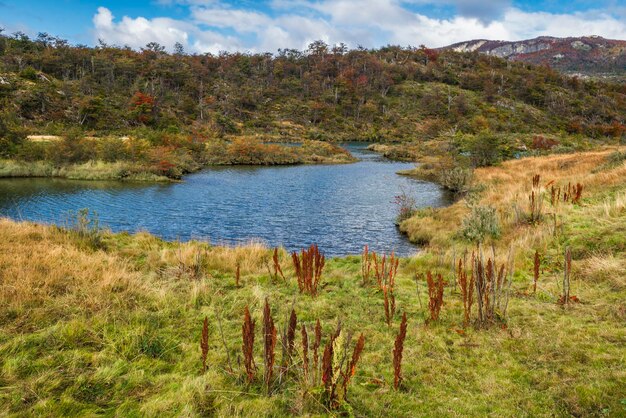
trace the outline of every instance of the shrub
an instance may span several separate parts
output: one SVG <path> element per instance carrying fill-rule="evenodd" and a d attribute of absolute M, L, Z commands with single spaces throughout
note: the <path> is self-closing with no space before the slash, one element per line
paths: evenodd
<path fill-rule="evenodd" d="M 542 135 L 535 135 L 532 139 L 531 148 L 535 150 L 550 150 L 556 146 L 560 144 L 559 141 L 551 138 L 548 138 Z"/>
<path fill-rule="evenodd" d="M 124 141 L 118 138 L 103 138 L 98 141 L 98 153 L 99 158 L 106 162 L 117 162 L 115 161 L 125 160 L 129 158 L 129 153 L 125 144 Z"/>
<path fill-rule="evenodd" d="M 402 190 L 400 195 L 395 196 L 394 201 L 398 208 L 398 213 L 396 221 L 396 224 L 400 225 L 399 224 L 413 216 L 417 210 L 417 204 L 415 198 L 409 195 L 403 190 Z"/>
<path fill-rule="evenodd" d="M 481 133 L 473 138 L 468 145 L 468 150 L 470 157 L 470 159 L 474 167 L 481 167 L 492 166 L 500 162 L 502 159 L 503 150 L 499 138 L 494 135 L 486 133 Z"/>
<path fill-rule="evenodd" d="M 23 143 L 25 137 L 21 130 L 13 127 L 8 124 L 5 120 L 5 115 L 0 113 L 0 157 L 8 157 L 14 155 L 17 151 L 19 145 Z"/>
<path fill-rule="evenodd" d="M 497 239 L 501 233 L 501 229 L 499 219 L 495 208 L 488 206 L 474 206 L 468 216 L 463 219 L 462 225 L 460 233 L 463 238 L 472 242 L 483 242 L 486 238 Z"/>
<path fill-rule="evenodd" d="M 27 66 L 22 70 L 20 71 L 19 76 L 22 78 L 33 81 L 37 80 L 37 72 L 33 67 L 29 66 Z"/>
<path fill-rule="evenodd" d="M 446 189 L 458 194 L 463 194 L 469 191 L 469 187 L 473 176 L 473 172 L 470 168 L 466 168 L 457 166 L 449 169 L 442 169 L 438 176 L 439 183 Z"/>
<path fill-rule="evenodd" d="M 622 165 L 626 162 L 626 151 L 622 152 L 616 151 L 607 156 L 605 162 L 592 171 L 595 173 L 596 172 L 614 169 Z"/>
<path fill-rule="evenodd" d="M 46 147 L 47 153 L 47 158 L 58 165 L 85 162 L 95 158 L 96 150 L 91 141 L 84 138 L 83 133 L 80 129 L 71 129 L 66 134 L 61 142 L 57 145 Z"/>

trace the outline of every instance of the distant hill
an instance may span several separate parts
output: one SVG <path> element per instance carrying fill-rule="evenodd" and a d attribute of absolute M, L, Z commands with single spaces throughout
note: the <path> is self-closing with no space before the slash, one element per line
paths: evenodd
<path fill-rule="evenodd" d="M 63 39 L 41 36 L 35 39 L 19 33 L 0 37 L 0 140 L 12 132 L 23 131 L 24 135 L 63 135 L 70 128 L 77 128 L 90 135 L 149 136 L 156 132 L 192 133 L 195 137 L 210 138 L 238 136 L 272 141 L 333 140 L 410 141 L 428 139 L 451 133 L 478 134 L 487 131 L 506 134 L 532 134 L 567 133 L 597 138 L 604 136 L 619 137 L 626 133 L 626 84 L 591 81 L 569 77 L 554 69 L 522 62 L 506 61 L 495 54 L 517 59 L 507 48 L 526 55 L 552 48 L 549 55 L 565 54 L 564 49 L 545 42 L 527 46 L 493 43 L 493 55 L 389 46 L 374 50 L 336 48 L 319 41 L 312 43 L 305 51 L 282 50 L 276 55 L 243 53 L 201 54 L 167 53 L 161 45 L 150 43 L 140 51 L 103 44 L 93 48 L 82 45 L 73 46 Z M 585 43 L 568 42 L 569 48 L 585 56 L 596 56 L 585 49 L 619 49 L 612 43 L 600 48 L 585 38 Z M 462 50 L 488 48 L 486 41 L 479 45 L 456 46 Z"/>
<path fill-rule="evenodd" d="M 577 73 L 590 76 L 618 76 L 626 79 L 626 40 L 615 40 L 607 39 L 597 36 L 589 36 L 587 37 L 570 37 L 566 38 L 548 37 L 540 37 L 528 40 L 516 41 L 473 40 L 454 44 L 443 48 L 461 52 L 470 52 L 474 51 L 515 61 L 520 61 L 540 65 L 548 65 L 553 68 L 568 73 Z"/>

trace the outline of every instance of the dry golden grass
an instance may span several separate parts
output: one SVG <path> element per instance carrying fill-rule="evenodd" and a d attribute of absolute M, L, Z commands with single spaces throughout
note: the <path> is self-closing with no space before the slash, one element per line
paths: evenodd
<path fill-rule="evenodd" d="M 551 182 L 562 187 L 572 184 L 580 183 L 584 185 L 583 200 L 605 192 L 610 189 L 626 185 L 626 164 L 609 170 L 594 172 L 596 168 L 604 163 L 608 155 L 616 150 L 612 149 L 571 154 L 532 157 L 504 162 L 500 166 L 475 169 L 474 185 L 479 191 L 471 197 L 478 196 L 477 204 L 493 206 L 497 209 L 503 224 L 503 239 L 499 241 L 499 245 L 507 247 L 511 244 L 523 246 L 538 245 L 545 239 L 545 234 L 550 232 L 548 228 L 525 228 L 517 226 L 514 214 L 515 205 L 526 208 L 532 184 L 532 177 L 537 174 L 541 175 L 540 185 L 545 192 L 544 186 Z M 429 243 L 433 247 L 442 249 L 448 246 L 461 224 L 463 218 L 469 212 L 467 199 L 462 199 L 448 207 L 422 212 L 402 223 L 401 228 L 411 239 L 417 242 Z M 605 211 L 622 211 L 626 200 L 623 194 L 614 201 L 605 205 Z M 543 206 L 549 213 L 556 211 L 559 216 L 565 216 L 573 207 L 569 204 L 562 204 L 553 209 L 547 203 Z"/>
<path fill-rule="evenodd" d="M 62 299 L 62 303 L 73 308 L 96 312 L 109 308 L 107 301 L 109 294 L 123 292 L 150 292 L 150 283 L 131 270 L 127 263 L 116 257 L 103 253 L 98 253 L 97 257 L 70 243 L 64 235 L 51 227 L 27 223 L 17 223 L 4 219 L 0 219 L 0 271 L 1 277 L 0 300 L 3 305 L 20 311 L 34 313 L 38 310 L 46 310 L 46 303 L 51 299 Z"/>

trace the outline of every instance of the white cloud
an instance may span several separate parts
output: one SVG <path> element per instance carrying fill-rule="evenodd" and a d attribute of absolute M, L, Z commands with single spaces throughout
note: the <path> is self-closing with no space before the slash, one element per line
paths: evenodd
<path fill-rule="evenodd" d="M 99 7 L 97 12 L 93 19 L 95 39 L 103 39 L 106 42 L 121 45 L 126 45 L 138 49 L 151 42 L 156 42 L 171 50 L 176 42 L 181 43 L 188 51 L 217 53 L 223 50 L 232 50 L 240 48 L 241 44 L 236 38 L 225 36 L 214 31 L 200 30 L 194 23 L 168 18 L 161 18 L 147 19 L 143 17 L 132 18 L 125 16 L 117 23 L 110 10 L 104 7 Z"/>
<path fill-rule="evenodd" d="M 510 6 L 508 0 L 497 0 L 493 4 L 494 14 L 482 6 L 485 2 L 474 0 L 443 0 L 447 4 L 453 5 L 460 11 L 456 16 L 445 19 L 428 17 L 410 9 L 410 5 L 432 3 L 432 0 L 273 0 L 270 4 L 271 10 L 267 12 L 233 7 L 218 0 L 177 0 L 190 9 L 190 17 L 185 20 L 162 18 L 124 17 L 117 22 L 108 8 L 100 7 L 93 20 L 95 37 L 110 42 L 138 48 L 154 40 L 171 49 L 175 42 L 180 42 L 191 52 L 217 52 L 221 50 L 267 51 L 274 52 L 279 48 L 305 48 L 308 43 L 320 39 L 331 44 L 343 42 L 353 47 L 359 45 L 375 47 L 387 44 L 441 46 L 461 41 L 479 38 L 507 40 L 517 40 L 543 36 L 569 36 L 598 35 L 610 38 L 626 39 L 626 22 L 618 16 L 602 11 L 592 11 L 561 14 L 542 12 L 526 12 Z M 176 0 L 161 0 L 169 3 Z"/>

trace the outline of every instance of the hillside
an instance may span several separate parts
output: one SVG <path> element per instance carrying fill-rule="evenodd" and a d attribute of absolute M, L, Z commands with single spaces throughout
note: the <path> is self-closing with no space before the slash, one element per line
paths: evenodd
<path fill-rule="evenodd" d="M 616 77 L 622 79 L 626 78 L 626 40 L 615 40 L 607 39 L 597 36 L 589 36 L 587 37 L 570 37 L 566 38 L 544 37 L 518 41 L 502 41 L 481 39 L 457 43 L 444 48 L 459 52 L 477 52 L 510 60 L 540 65 L 546 65 L 567 73 L 594 76 Z"/>
<path fill-rule="evenodd" d="M 477 133 L 486 130 L 511 133 L 570 133 L 596 138 L 623 136 L 626 114 L 626 86 L 573 79 L 548 68 L 508 62 L 498 57 L 392 46 L 374 50 L 332 47 L 320 41 L 312 43 L 306 51 L 282 50 L 277 55 L 233 53 L 195 55 L 166 53 L 161 45 L 152 43 L 139 51 L 102 44 L 95 48 L 69 45 L 65 40 L 48 37 L 34 39 L 18 34 L 10 37 L 0 36 L 0 113 L 6 129 L 37 135 L 64 135 L 70 127 L 95 135 L 115 134 L 140 136 L 158 142 L 160 137 L 149 132 L 184 133 L 198 139 L 244 136 L 274 141 L 329 140 L 415 141 L 434 138 L 445 132 Z"/>

